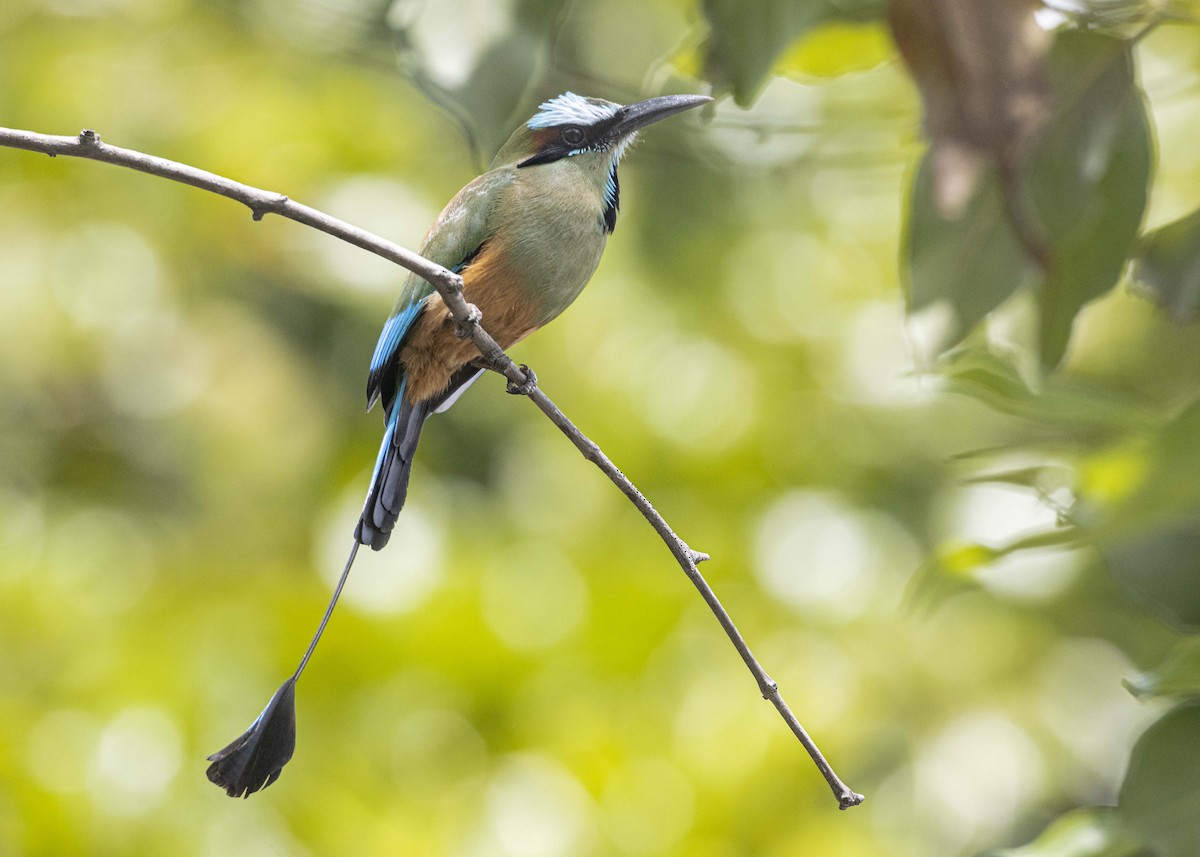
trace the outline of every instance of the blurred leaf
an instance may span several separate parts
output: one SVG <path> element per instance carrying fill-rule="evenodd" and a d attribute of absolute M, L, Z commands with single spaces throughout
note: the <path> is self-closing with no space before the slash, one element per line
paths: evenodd
<path fill-rule="evenodd" d="M 1125 502 L 1143 485 L 1148 467 L 1144 443 L 1126 440 L 1089 456 L 1082 460 L 1078 470 L 1079 478 L 1077 487 L 1082 498 L 1082 505 L 1085 510 L 1085 520 L 1092 521 L 1103 518 L 1111 529 L 1111 509 Z"/>
<path fill-rule="evenodd" d="M 1177 323 L 1184 324 L 1200 321 L 1200 208 L 1193 213 L 1151 232 L 1146 238 L 1135 260 L 1133 277 L 1151 299 L 1167 310 Z"/>
<path fill-rule="evenodd" d="M 1039 295 L 1041 311 L 1041 358 L 1045 366 L 1055 366 L 1064 354 L 1076 313 L 1084 304 L 1110 290 L 1118 281 L 1142 220 L 1152 163 L 1152 146 L 1145 102 L 1135 79 L 1129 44 L 1095 32 L 1060 32 L 1050 53 L 1049 71 L 1057 97 L 1057 110 L 1031 156 L 1026 175 L 1029 189 L 1050 240 L 1053 264 Z"/>
<path fill-rule="evenodd" d="M 1167 13 L 1177 19 L 1194 23 L 1200 22 L 1200 0 L 1167 0 L 1165 7 Z"/>
<path fill-rule="evenodd" d="M 926 558 L 914 571 L 906 587 L 903 597 L 904 608 L 907 612 L 925 614 L 955 595 L 980 588 L 979 583 L 969 574 L 973 569 L 986 564 L 990 559 L 990 551 L 983 546 L 972 543 L 958 543 L 950 545 L 940 545 L 928 554 Z"/>
<path fill-rule="evenodd" d="M 1175 416 L 1154 436 L 1149 449 L 1151 473 L 1137 499 L 1138 507 L 1175 512 L 1200 508 L 1200 482 L 1194 476 L 1200 469 L 1200 399 Z"/>
<path fill-rule="evenodd" d="M 1056 11 L 1073 19 L 1076 23 L 1094 27 L 1117 27 L 1151 19 L 1160 14 L 1172 5 L 1172 0 L 1077 0 L 1070 4 L 1055 4 Z M 1184 4 L 1193 0 L 1183 0 Z"/>
<path fill-rule="evenodd" d="M 988 852 L 984 857 L 1148 857 L 1145 846 L 1123 829 L 1116 813 L 1109 807 L 1088 807 L 1066 813 L 1057 819 L 1033 841 L 1021 847 Z"/>
<path fill-rule="evenodd" d="M 1080 471 L 1080 500 L 1077 521 L 1091 533 L 1115 578 L 1134 598 L 1179 629 L 1190 630 L 1200 627 L 1200 482 L 1194 476 L 1200 469 L 1200 402 L 1195 403 L 1158 429 L 1140 434 L 1083 462 Z"/>
<path fill-rule="evenodd" d="M 1145 697 L 1192 695 L 1200 693 L 1200 637 L 1191 637 L 1178 643 L 1163 662 L 1154 670 L 1137 674 L 1124 682 L 1128 690 L 1136 696 Z"/>
<path fill-rule="evenodd" d="M 974 572 L 1016 552 L 1054 547 L 1078 547 L 1081 543 L 1080 533 L 1074 527 L 1064 526 L 1019 537 L 999 546 L 991 546 L 974 542 L 947 542 L 938 546 L 914 573 L 906 589 L 904 601 L 909 610 L 925 610 L 955 594 L 978 587 Z"/>
<path fill-rule="evenodd" d="M 775 65 L 776 72 L 791 77 L 803 78 L 812 76 L 831 77 L 875 67 L 892 57 L 892 45 L 885 29 L 877 23 L 863 24 L 833 22 L 810 30 L 786 50 Z"/>
<path fill-rule="evenodd" d="M 1023 184 L 1034 207 L 1025 206 L 1025 194 L 1010 186 L 1008 198 L 995 172 L 985 172 L 957 220 L 944 217 L 936 204 L 933 173 L 936 148 L 925 156 L 914 182 L 902 263 L 912 311 L 943 301 L 952 310 L 956 325 L 948 332 L 943 347 L 950 347 L 1024 283 L 1036 281 L 1033 258 L 1041 258 L 1043 238 L 1048 244 L 1047 273 L 1037 293 L 1040 313 L 1039 352 L 1043 366 L 1055 367 L 1064 354 L 1076 314 L 1083 305 L 1111 289 L 1118 280 L 1142 219 L 1151 169 L 1152 148 L 1144 101 L 1135 81 L 1128 45 L 1121 40 L 1090 32 L 1062 32 L 1050 51 L 1049 69 L 1057 100 L 1057 111 L 1027 157 Z"/>
<path fill-rule="evenodd" d="M 1106 534 L 1099 534 L 1101 552 L 1114 578 L 1137 600 L 1175 627 L 1184 631 L 1200 631 L 1200 514 L 1146 531 L 1142 531 L 1111 542 Z"/>
<path fill-rule="evenodd" d="M 1001 483 L 1037 489 L 1041 491 L 1050 491 L 1060 488 L 1068 488 L 1072 485 L 1073 473 L 1071 468 L 1061 465 L 1036 465 L 1028 467 L 976 474 L 963 479 L 966 484 L 990 483 Z M 960 460 L 971 456 L 959 455 Z"/>
<path fill-rule="evenodd" d="M 1027 147 L 1041 129 L 1050 113 L 1050 94 L 1044 63 L 1050 36 L 1034 22 L 1034 14 L 1041 4 L 1028 0 L 891 0 L 887 14 L 898 48 L 921 93 L 925 127 L 931 141 L 929 158 L 934 198 L 941 215 L 956 219 L 973 196 L 983 165 L 989 160 L 998 166 L 1002 181 L 1012 181 Z"/>
<path fill-rule="evenodd" d="M 1004 545 L 993 549 L 994 559 L 1003 557 L 1018 551 L 1051 547 L 1078 547 L 1081 543 L 1080 533 L 1074 528 L 1069 526 L 1061 526 L 1053 529 L 1034 533 L 1014 539 Z"/>
<path fill-rule="evenodd" d="M 1191 514 L 1200 508 L 1200 481 L 1194 477 L 1200 470 L 1200 402 L 1196 402 L 1163 425 L 1118 449 L 1109 451 L 1098 458 L 1102 465 L 1109 456 L 1120 464 L 1124 459 L 1126 475 L 1117 486 L 1102 490 L 1094 485 L 1093 462 L 1087 462 L 1086 475 L 1081 486 L 1087 501 L 1095 507 L 1095 516 L 1108 532 L 1128 533 L 1148 527 L 1157 527 L 1165 520 Z"/>
<path fill-rule="evenodd" d="M 931 150 L 921 161 L 914 181 L 903 243 L 902 276 L 906 286 L 910 312 L 941 303 L 952 311 L 953 323 L 943 332 L 940 346 L 943 350 L 956 344 L 979 322 L 1014 293 L 1021 285 L 1033 282 L 1037 272 L 1008 223 L 1002 193 L 994 170 L 986 169 L 965 209 L 958 218 L 945 218 L 935 200 L 933 155 Z"/>
<path fill-rule="evenodd" d="M 879 19 L 883 14 L 884 0 L 721 0 L 704 0 L 703 7 L 711 32 L 705 46 L 705 74 L 717 93 L 731 92 L 738 105 L 746 106 L 753 101 L 781 53 L 795 40 L 811 28 L 826 21 L 869 21 Z"/>
<path fill-rule="evenodd" d="M 1125 432 L 1151 429 L 1159 424 L 1154 414 L 1138 401 L 1111 388 L 1084 379 L 1060 375 L 1048 376 L 1042 390 L 1031 389 L 1010 360 L 980 349 L 962 350 L 946 360 L 940 372 L 956 390 L 969 395 L 1002 412 L 1025 419 L 1036 427 L 1038 436 L 1048 436 L 1053 432 L 1069 433 L 1075 442 L 1100 442 L 1121 435 Z"/>
<path fill-rule="evenodd" d="M 451 115 L 462 129 L 480 166 L 485 165 L 536 101 L 559 93 L 539 90 L 555 26 L 559 21 L 568 0 L 515 0 L 512 16 L 506 16 L 506 28 L 477 44 L 461 42 L 447 55 L 457 62 L 470 61 L 469 70 L 458 79 L 460 73 L 439 72 L 436 35 L 425 38 L 421 32 L 426 16 L 456 15 L 454 11 L 438 4 L 421 4 L 411 0 L 399 0 L 388 15 L 395 34 L 402 67 L 422 92 Z M 475 56 L 461 57 L 473 49 Z"/>
<path fill-rule="evenodd" d="M 1153 853 L 1159 857 L 1194 857 L 1200 853 L 1200 766 L 1196 762 L 1196 750 L 1200 745 L 1200 704 L 1189 703 L 1175 708 L 1150 727 L 1140 738 L 1133 749 L 1128 770 L 1120 791 L 1118 807 L 1123 822 L 1133 831 L 1145 837 L 1154 847 Z"/>

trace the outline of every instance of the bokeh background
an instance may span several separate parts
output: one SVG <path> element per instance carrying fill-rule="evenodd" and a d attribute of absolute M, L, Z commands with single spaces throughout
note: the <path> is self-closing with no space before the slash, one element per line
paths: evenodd
<path fill-rule="evenodd" d="M 569 313 L 512 353 L 710 562 L 702 567 L 760 659 L 839 772 L 868 802 L 844 814 L 649 526 L 537 411 L 491 376 L 427 428 L 398 532 L 385 552 L 361 556 L 332 624 L 299 688 L 299 749 L 278 784 L 244 802 L 231 801 L 204 779 L 205 757 L 243 730 L 300 657 L 346 554 L 382 426 L 362 411 L 366 366 L 402 273 L 326 236 L 187 187 L 99 164 L 0 149 L 0 855 L 453 855 L 457 857 L 962 855 L 1025 843 L 1071 807 L 1115 803 L 1136 737 L 1170 705 L 1129 693 L 1194 625 L 1200 589 L 1187 537 L 1104 555 L 1070 527 L 1082 496 L 1098 521 L 1159 478 L 1174 512 L 1189 512 L 1198 434 L 1177 421 L 1200 387 L 1200 337 L 1121 285 L 1083 311 L 1062 367 L 1039 376 L 1022 350 L 1019 294 L 948 364 L 907 309 L 897 263 L 911 175 L 922 151 L 919 99 L 877 14 L 804 28 L 749 91 L 651 129 L 622 166 L 623 211 L 598 275 Z M 723 85 L 712 60 L 713 29 L 743 22 L 739 45 L 773 34 L 758 8 L 692 0 L 396 0 L 10 0 L 0 5 L 0 124 L 52 134 L 95 128 L 105 139 L 281 192 L 412 247 L 440 208 L 539 101 L 568 89 L 620 100 Z M 1200 204 L 1200 30 L 1165 23 L 1135 48 L 1159 159 L 1144 226 L 1169 223 Z M 1138 557 L 1164 550 L 1172 598 L 1137 589 Z M 1100 829 L 1068 815 L 1063 837 Z"/>

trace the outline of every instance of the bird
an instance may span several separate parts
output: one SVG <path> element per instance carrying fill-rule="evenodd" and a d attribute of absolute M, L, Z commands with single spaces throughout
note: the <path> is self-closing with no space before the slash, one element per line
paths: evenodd
<path fill-rule="evenodd" d="M 488 170 L 462 188 L 434 221 L 418 248 L 420 255 L 462 276 L 464 297 L 481 311 L 483 327 L 503 349 L 511 347 L 557 317 L 578 297 L 593 275 L 616 224 L 620 205 L 619 163 L 643 128 L 713 100 L 705 95 L 663 95 L 625 105 L 568 91 L 541 103 L 533 116 L 519 126 L 499 149 Z M 426 420 L 450 407 L 485 370 L 473 342 L 457 335 L 455 319 L 432 285 L 416 274 L 409 274 L 385 323 L 370 361 L 366 389 L 368 411 L 379 402 L 385 429 L 364 504 L 354 530 L 350 553 L 321 621 L 296 671 L 284 682 L 246 732 L 209 758 L 208 778 L 232 797 L 247 797 L 276 781 L 295 749 L 295 686 L 327 625 L 361 544 L 377 551 L 387 545 L 407 496 L 414 455 Z"/>

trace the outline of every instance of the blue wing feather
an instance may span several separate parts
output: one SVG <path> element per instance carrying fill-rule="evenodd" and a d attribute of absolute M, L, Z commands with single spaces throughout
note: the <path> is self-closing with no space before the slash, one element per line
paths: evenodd
<path fill-rule="evenodd" d="M 446 207 L 428 233 L 419 250 L 423 256 L 459 273 L 473 260 L 490 235 L 494 225 L 493 210 L 501 192 L 511 184 L 514 170 L 507 168 L 486 173 L 464 187 Z M 435 291 L 431 285 L 415 274 L 410 274 L 390 316 L 384 325 L 372 356 L 367 382 L 368 411 L 380 397 L 389 411 L 405 371 L 399 361 L 399 354 L 411 329 Z"/>
<path fill-rule="evenodd" d="M 369 371 L 373 374 L 380 371 L 394 356 L 404 336 L 420 312 L 424 298 L 414 301 L 407 306 L 398 314 L 391 316 L 385 323 L 373 355 Z"/>
<path fill-rule="evenodd" d="M 370 373 L 379 372 L 395 355 L 399 346 L 408 330 L 419 315 L 426 295 L 422 295 L 409 303 L 386 321 L 379 339 L 370 364 Z M 458 275 L 478 254 L 480 248 L 475 248 L 468 256 L 449 269 Z"/>
<path fill-rule="evenodd" d="M 432 287 L 428 287 L 428 291 L 416 296 L 386 320 L 372 358 L 368 375 L 368 411 L 381 394 L 381 382 L 386 371 L 393 363 L 408 331 L 422 312 L 428 294 L 432 292 Z M 449 269 L 454 273 L 460 273 L 478 254 L 480 248 L 477 247 L 457 264 Z M 392 397 L 385 397 L 385 404 L 390 405 Z M 404 378 L 400 378 L 401 390 Z"/>

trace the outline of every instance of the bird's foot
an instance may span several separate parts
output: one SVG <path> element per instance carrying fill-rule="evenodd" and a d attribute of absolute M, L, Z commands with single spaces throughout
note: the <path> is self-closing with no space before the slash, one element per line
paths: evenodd
<path fill-rule="evenodd" d="M 526 379 L 524 383 L 518 384 L 509 379 L 506 390 L 509 394 L 529 396 L 537 387 L 537 376 L 529 366 L 525 364 L 519 364 L 519 368 L 524 374 Z"/>

